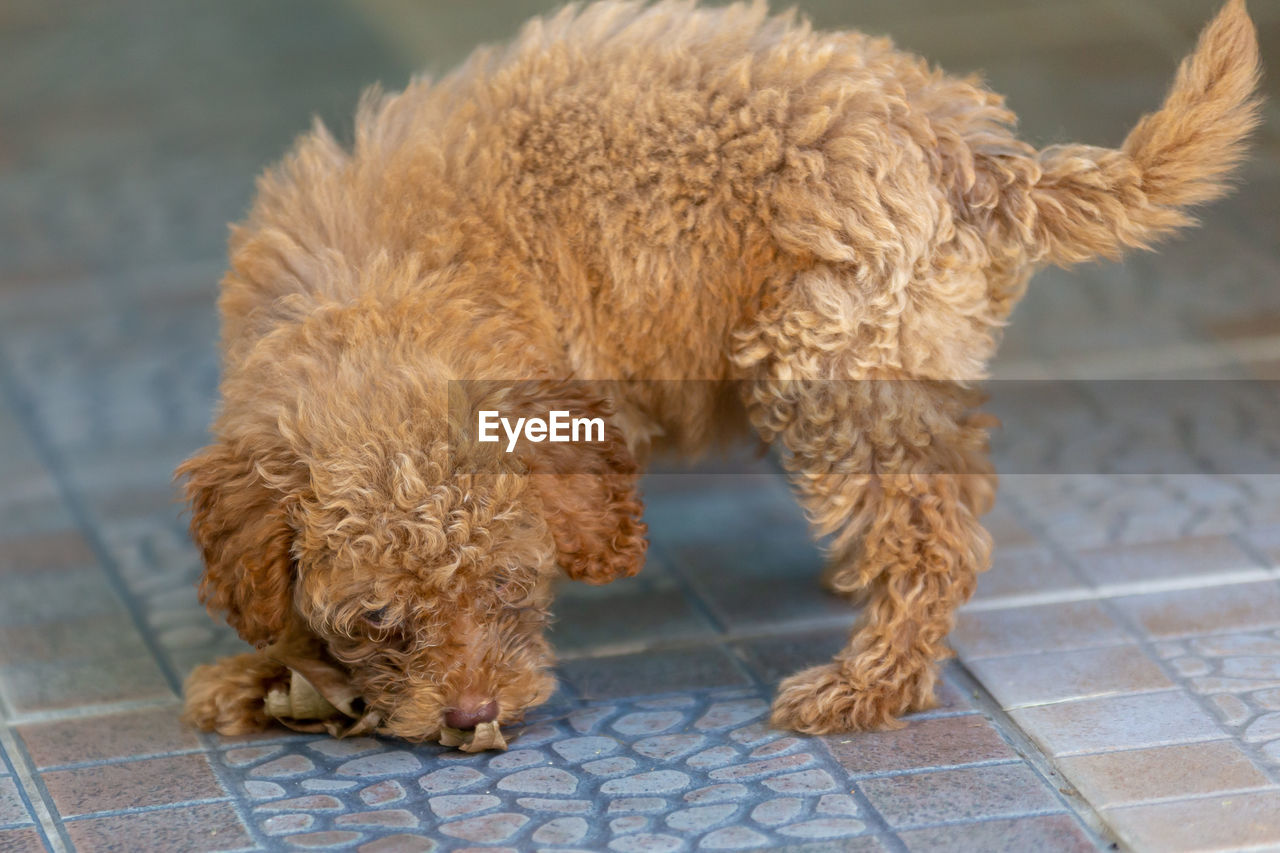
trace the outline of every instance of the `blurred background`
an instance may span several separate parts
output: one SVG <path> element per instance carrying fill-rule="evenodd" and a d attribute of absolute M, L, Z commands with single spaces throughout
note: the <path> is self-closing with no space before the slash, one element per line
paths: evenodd
<path fill-rule="evenodd" d="M 245 805 L 257 796 L 225 753 L 210 765 L 203 753 L 228 746 L 181 730 L 174 711 L 181 679 L 194 664 L 242 648 L 235 636 L 205 615 L 193 592 L 199 568 L 170 479 L 174 465 L 204 444 L 217 389 L 215 289 L 224 265 L 227 224 L 247 211 L 255 176 L 318 116 L 343 139 L 361 89 L 374 82 L 398 89 L 415 71 L 446 72 L 478 43 L 508 38 L 527 17 L 560 5 L 538 0 L 458 3 L 409 0 L 0 0 L 0 748 L 0 845 L 108 848 L 127 826 L 180 846 L 212 844 L 213 834 L 257 845 L 272 833 Z M 656 678 L 671 690 L 716 687 L 767 690 L 786 671 L 837 646 L 850 615 L 812 583 L 821 561 L 771 464 L 745 461 L 738 479 L 667 475 L 649 481 L 654 557 L 646 575 L 616 589 L 567 591 L 556 640 L 566 653 L 564 703 L 650 693 Z M 997 377 L 1276 378 L 1280 371 L 1280 5 L 1274 0 L 1252 0 L 1268 66 L 1266 120 L 1237 194 L 1203 212 L 1205 224 L 1152 254 L 1040 276 L 1017 311 L 995 370 Z M 1217 0 L 811 0 L 796 4 L 818 25 L 886 34 L 952 72 L 978 72 L 1010 101 L 1027 141 L 1117 145 L 1140 114 L 1155 107 Z M 1107 595 L 1082 550 L 1163 545 L 1152 573 L 1136 572 L 1129 594 L 1170 565 L 1184 587 L 1205 582 L 1205 560 L 1243 582 L 1269 581 L 1241 593 L 1264 610 L 1280 604 L 1272 558 L 1279 536 L 1254 533 L 1280 521 L 1278 478 L 1063 478 L 1011 477 L 992 522 L 1007 571 L 989 578 L 986 609 L 1020 606 L 1047 587 L 1092 599 Z M 159 751 L 169 763 L 146 766 L 151 788 L 120 770 L 125 800 L 92 793 L 87 777 Z M 1269 791 L 1280 759 L 1280 730 L 1247 748 Z M 1194 701 L 1236 737 L 1265 706 L 1219 712 L 1202 695 Z M 158 819 L 125 821 L 138 805 L 184 816 L 181 826 L 213 828 L 198 841 Z M 1011 743 L 1050 742 L 1002 717 L 1000 695 L 987 716 Z M 1143 616 L 1115 616 L 1154 660 L 1160 655 Z M 1220 565 L 1198 550 L 1205 536 L 1227 537 L 1236 551 Z M 1055 809 L 1083 813 L 1088 845 L 1103 837 L 1090 807 L 1056 801 Z M 959 666 L 950 677 L 978 694 L 996 684 Z M 892 818 L 868 820 L 900 849 Z M 1269 617 L 1249 615 L 1246 628 L 1274 630 Z M 608 612 L 632 614 L 625 628 Z"/>

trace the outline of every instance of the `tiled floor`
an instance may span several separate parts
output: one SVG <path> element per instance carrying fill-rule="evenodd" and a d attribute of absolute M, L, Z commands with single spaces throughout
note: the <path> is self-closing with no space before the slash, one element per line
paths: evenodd
<path fill-rule="evenodd" d="M 1038 277 L 1009 330 L 997 372 L 994 400 L 1008 427 L 995 440 L 1005 478 L 992 526 L 997 561 L 959 622 L 937 709 L 900 731 L 814 739 L 769 730 L 762 722 L 776 680 L 838 649 L 852 615 L 814 583 L 821 560 L 781 479 L 768 460 L 720 465 L 721 473 L 656 475 L 647 482 L 653 557 L 642 576 L 603 588 L 565 586 L 557 610 L 562 690 L 504 754 L 474 755 L 365 739 L 341 742 L 283 732 L 234 740 L 195 734 L 177 721 L 179 683 L 192 666 L 241 646 L 202 612 L 193 589 L 199 566 L 169 483 L 174 464 L 202 444 L 216 385 L 214 289 L 223 262 L 225 223 L 244 211 L 255 175 L 316 114 L 341 129 L 366 82 L 399 83 L 413 67 L 447 68 L 478 41 L 503 37 L 549 0 L 462 4 L 408 0 L 227 0 L 214 4 L 18 0 L 0 5 L 0 507 L 0 850 L 466 849 L 749 849 L 938 851 L 1280 849 L 1280 429 L 1267 386 L 1187 380 L 1275 379 L 1280 344 L 1280 4 L 1252 0 L 1270 67 L 1268 121 L 1238 195 L 1206 212 L 1206 226 L 1155 254 Z M 816 22 L 890 33 L 954 70 L 983 69 L 1019 112 L 1030 140 L 1115 143 L 1140 112 L 1154 105 L 1215 0 L 972 0 L 807 0 Z"/>

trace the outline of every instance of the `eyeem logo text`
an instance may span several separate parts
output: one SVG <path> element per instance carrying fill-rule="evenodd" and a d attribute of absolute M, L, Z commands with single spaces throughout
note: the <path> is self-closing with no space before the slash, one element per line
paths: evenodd
<path fill-rule="evenodd" d="M 507 438 L 506 452 L 512 453 L 522 433 L 526 440 L 536 443 L 544 441 L 557 442 L 602 442 L 604 438 L 604 418 L 573 418 L 567 410 L 551 410 L 548 418 L 516 418 L 513 426 L 511 419 L 502 416 L 495 410 L 480 410 L 478 414 L 478 441 L 486 443 L 500 442 L 497 428 L 501 427 Z"/>

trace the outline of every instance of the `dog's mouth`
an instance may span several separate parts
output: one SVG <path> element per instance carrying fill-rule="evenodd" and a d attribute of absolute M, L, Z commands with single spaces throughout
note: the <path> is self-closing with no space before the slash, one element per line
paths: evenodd
<path fill-rule="evenodd" d="M 442 746 L 455 747 L 464 752 L 474 753 L 492 749 L 503 751 L 507 750 L 507 742 L 497 722 L 481 722 L 471 729 L 456 729 L 446 726 L 442 727 L 439 736 L 439 741 Z"/>
<path fill-rule="evenodd" d="M 289 680 L 271 689 L 265 699 L 265 714 L 296 731 L 315 733 L 325 732 L 339 738 L 386 732 L 381 714 L 369 706 L 344 669 L 312 648 L 301 649 L 285 642 L 265 649 L 265 655 L 289 669 Z"/>
<path fill-rule="evenodd" d="M 379 711 L 371 707 L 353 684 L 349 673 L 313 644 L 302 645 L 285 642 L 266 648 L 264 654 L 287 668 L 290 678 L 268 691 L 264 701 L 265 711 L 268 716 L 296 732 L 323 733 L 339 738 L 374 734 L 396 736 Z M 442 746 L 455 747 L 464 752 L 475 753 L 487 750 L 507 750 L 507 742 L 496 719 L 481 722 L 470 728 L 454 728 L 446 725 L 419 740 L 438 740 Z"/>

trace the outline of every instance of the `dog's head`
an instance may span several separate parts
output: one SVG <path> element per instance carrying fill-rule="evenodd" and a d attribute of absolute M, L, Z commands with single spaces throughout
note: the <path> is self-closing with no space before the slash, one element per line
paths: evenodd
<path fill-rule="evenodd" d="M 221 440 L 180 467 L 192 509 L 191 529 L 206 562 L 200 596 L 211 610 L 222 612 L 245 640 L 262 648 L 304 634 L 318 638 L 325 654 L 341 666 L 389 733 L 413 740 L 432 738 L 443 725 L 466 729 L 482 722 L 512 723 L 552 693 L 551 652 L 543 636 L 557 564 L 575 578 L 601 583 L 638 571 L 646 548 L 635 489 L 637 470 L 620 433 L 610 425 L 599 443 L 527 446 L 508 454 L 504 442 L 483 445 L 468 439 L 461 423 L 487 404 L 506 411 L 563 409 L 608 419 L 608 406 L 577 383 L 520 383 L 504 391 L 503 400 L 450 400 L 445 385 L 410 369 L 380 375 L 376 383 L 346 387 L 340 371 L 317 383 L 277 374 L 259 389 L 289 387 L 292 398 L 276 406 L 259 399 L 252 416 L 223 417 Z"/>

